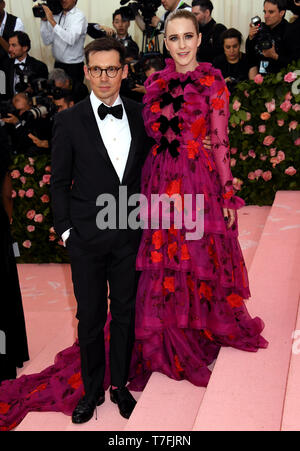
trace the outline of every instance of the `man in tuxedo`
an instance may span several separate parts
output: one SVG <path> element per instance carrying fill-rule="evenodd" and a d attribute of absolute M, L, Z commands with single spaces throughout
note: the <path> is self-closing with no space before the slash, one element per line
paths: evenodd
<path fill-rule="evenodd" d="M 48 69 L 46 64 L 32 57 L 28 54 L 31 47 L 31 41 L 28 35 L 24 32 L 20 31 L 15 31 L 9 39 L 9 46 L 8 51 L 10 58 L 6 63 L 4 70 L 6 74 L 6 98 L 9 99 L 13 97 L 17 92 L 20 92 L 24 89 L 16 90 L 17 85 L 22 81 L 22 76 L 28 76 L 31 81 L 40 78 L 48 79 Z"/>
<path fill-rule="evenodd" d="M 108 281 L 111 319 L 110 326 L 110 366 L 111 378 L 110 397 L 113 403 L 117 403 L 122 416 L 129 418 L 136 402 L 126 387 L 134 337 L 135 300 L 137 284 L 137 274 L 135 270 L 135 263 L 140 237 L 140 231 L 118 228 L 102 230 L 96 225 L 96 218 L 100 210 L 96 205 L 97 196 L 107 194 L 115 199 L 118 212 L 120 207 L 119 194 L 120 185 L 127 188 L 128 197 L 140 191 L 141 170 L 149 148 L 142 117 L 142 106 L 134 101 L 120 97 L 119 92 L 122 80 L 127 76 L 128 68 L 125 64 L 125 50 L 123 45 L 112 37 L 104 37 L 94 41 L 85 48 L 86 56 L 85 75 L 91 86 L 91 95 L 71 108 L 58 114 L 55 119 L 52 146 L 52 172 L 51 187 L 55 229 L 65 243 L 70 255 L 73 285 L 77 303 L 78 335 L 81 358 L 81 371 L 85 393 L 72 414 L 73 423 L 84 423 L 92 417 L 95 407 L 103 403 L 105 398 L 103 387 L 105 367 L 104 327 L 107 316 Z"/>
<path fill-rule="evenodd" d="M 13 15 L 6 12 L 5 9 L 6 4 L 4 0 L 0 0 L 0 70 L 2 70 L 5 64 L 9 58 L 8 55 L 8 40 L 11 34 L 15 31 L 25 31 L 23 23 L 21 19 Z"/>

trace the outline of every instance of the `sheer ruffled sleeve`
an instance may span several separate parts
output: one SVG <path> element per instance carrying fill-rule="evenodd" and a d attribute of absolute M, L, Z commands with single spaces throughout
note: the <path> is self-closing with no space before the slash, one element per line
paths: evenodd
<path fill-rule="evenodd" d="M 233 178 L 230 166 L 230 150 L 228 134 L 229 106 L 229 93 L 224 80 L 219 70 L 214 70 L 214 82 L 211 87 L 210 102 L 210 124 L 212 148 L 213 156 L 220 180 L 222 188 L 223 205 L 225 208 L 238 209 L 244 205 L 244 201 L 235 195 L 235 191 L 232 182 Z"/>

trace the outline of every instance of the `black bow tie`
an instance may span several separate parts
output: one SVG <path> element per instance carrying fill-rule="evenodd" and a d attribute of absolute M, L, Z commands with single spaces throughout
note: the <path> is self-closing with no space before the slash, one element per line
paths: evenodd
<path fill-rule="evenodd" d="M 108 107 L 102 103 L 99 107 L 98 109 L 98 113 L 101 120 L 104 120 L 107 115 L 107 114 L 111 114 L 118 119 L 122 119 L 123 115 L 123 108 L 121 104 L 113 107 Z"/>

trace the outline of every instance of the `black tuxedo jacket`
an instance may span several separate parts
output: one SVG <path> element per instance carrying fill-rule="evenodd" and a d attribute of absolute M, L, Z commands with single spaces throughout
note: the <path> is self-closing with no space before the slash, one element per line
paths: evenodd
<path fill-rule="evenodd" d="M 36 79 L 41 78 L 48 79 L 48 69 L 45 63 L 34 58 L 28 55 L 26 59 L 25 68 L 33 74 L 31 79 Z M 6 75 L 6 93 L 5 98 L 10 99 L 15 95 L 13 90 L 14 86 L 15 64 L 15 59 L 9 59 L 6 63 L 4 67 L 4 71 Z"/>
<path fill-rule="evenodd" d="M 100 134 L 89 96 L 73 107 L 58 114 L 55 119 L 54 124 L 52 146 L 52 164 L 51 191 L 55 230 L 61 236 L 68 228 L 73 228 L 71 236 L 83 247 L 98 245 L 105 248 L 113 242 L 116 236 L 116 230 L 101 230 L 97 228 L 96 217 L 101 208 L 96 206 L 96 199 L 101 194 L 112 194 L 116 200 L 118 209 L 119 188 L 121 184 L 109 157 Z M 140 192 L 141 170 L 151 144 L 146 134 L 142 116 L 143 105 L 126 98 L 122 99 L 128 118 L 132 139 L 126 166 L 122 182 L 127 188 L 128 196 Z M 122 234 L 136 247 L 139 243 L 141 231 L 122 230 Z"/>

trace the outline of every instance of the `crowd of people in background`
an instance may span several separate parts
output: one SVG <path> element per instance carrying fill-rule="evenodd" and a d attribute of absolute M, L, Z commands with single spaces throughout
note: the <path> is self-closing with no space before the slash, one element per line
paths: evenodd
<path fill-rule="evenodd" d="M 43 5 L 44 15 L 40 21 L 40 32 L 42 41 L 45 46 L 51 46 L 54 59 L 54 68 L 50 73 L 46 64 L 30 55 L 31 40 L 21 19 L 5 11 L 5 0 L 0 0 L 0 70 L 5 72 L 6 84 L 5 93 L 1 93 L 0 104 L 0 123 L 5 129 L 10 141 L 13 153 L 26 153 L 30 155 L 40 152 L 50 152 L 52 116 L 82 100 L 90 93 L 84 81 L 84 45 L 87 34 L 95 39 L 105 36 L 113 36 L 124 45 L 126 52 L 126 62 L 129 66 L 129 76 L 122 82 L 121 94 L 142 103 L 145 92 L 144 84 L 149 74 L 164 68 L 168 52 L 165 47 L 148 52 L 140 48 L 128 32 L 132 18 L 127 15 L 128 8 L 120 8 L 112 13 L 112 25 L 89 23 L 83 12 L 78 9 L 76 0 L 60 0 L 62 11 L 59 15 L 53 13 L 48 6 Z M 263 74 L 275 73 L 292 62 L 300 59 L 300 29 L 299 18 L 300 2 L 296 0 L 264 0 L 264 22 L 257 16 L 251 19 L 248 36 L 245 43 L 245 54 L 241 50 L 243 37 L 240 31 L 234 28 L 227 28 L 226 24 L 218 23 L 213 18 L 213 3 L 209 0 L 193 0 L 191 6 L 180 0 L 160 0 L 165 11 L 162 17 L 152 16 L 150 27 L 155 34 L 163 33 L 164 24 L 170 12 L 186 8 L 196 16 L 202 38 L 198 51 L 197 58 L 199 62 L 209 62 L 220 70 L 232 95 L 236 85 L 243 80 L 254 79 L 258 73 Z M 146 22 L 137 8 L 134 14 L 137 25 L 145 34 Z M 290 23 L 285 19 L 287 8 L 294 13 L 294 21 Z M 38 108 L 34 113 L 32 109 L 33 105 Z"/>

